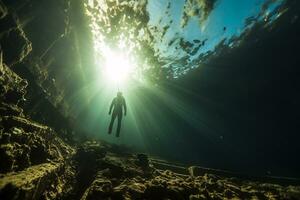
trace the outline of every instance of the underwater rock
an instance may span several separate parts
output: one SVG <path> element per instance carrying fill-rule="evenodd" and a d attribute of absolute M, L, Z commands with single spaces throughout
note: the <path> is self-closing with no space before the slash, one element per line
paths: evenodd
<path fill-rule="evenodd" d="M 0 105 L 0 115 L 3 116 L 14 116 L 25 117 L 23 113 L 23 109 L 13 104 L 7 104 L 3 102 L 1 102 Z"/>
<path fill-rule="evenodd" d="M 73 189 L 75 178 L 75 172 L 70 160 L 76 151 L 60 139 L 52 129 L 48 127 L 29 120 L 23 117 L 15 116 L 13 111 L 12 115 L 4 116 L 0 118 L 0 199 L 52 199 L 61 198 L 65 195 L 69 195 Z"/>
<path fill-rule="evenodd" d="M 95 178 L 85 191 L 81 199 L 167 199 L 215 199 L 299 199 L 300 187 L 296 186 L 290 186 L 286 187 L 274 184 L 267 184 L 260 182 L 247 181 L 246 179 L 228 178 L 212 174 L 205 173 L 200 176 L 195 174 L 192 176 L 175 173 L 169 170 L 164 170 L 154 169 L 150 174 L 140 173 L 139 170 L 133 171 L 130 174 L 126 172 L 129 168 L 134 169 L 136 162 L 129 162 L 138 158 L 133 154 L 124 159 L 119 155 L 110 153 L 110 149 L 107 149 L 107 153 L 102 162 L 107 164 L 98 166 L 104 168 L 96 173 Z M 145 157 L 146 155 L 141 156 Z"/>
<path fill-rule="evenodd" d="M 38 134 L 37 130 L 41 129 L 45 131 L 50 129 L 40 127 L 34 124 L 34 128 L 29 128 L 22 124 L 31 122 L 27 121 L 23 122 L 13 121 L 21 124 L 20 126 L 11 127 L 8 134 L 2 132 L 1 144 L 6 143 L 8 145 L 1 145 L 2 151 L 7 150 L 12 153 L 0 155 L 1 160 L 5 158 L 5 156 L 17 165 L 26 166 L 23 171 L 19 171 L 10 166 L 16 165 L 1 166 L 1 169 L 10 168 L 9 170 L 16 172 L 9 172 L 4 175 L 0 175 L 0 197 L 7 199 L 36 199 L 43 198 L 54 199 L 75 198 L 84 200 L 103 199 L 173 199 L 177 200 L 192 199 L 299 199 L 300 195 L 300 186 L 280 186 L 280 185 L 249 181 L 245 179 L 231 178 L 205 173 L 202 175 L 196 174 L 197 167 L 191 167 L 194 171 L 193 176 L 177 173 L 170 170 L 164 170 L 156 169 L 152 167 L 151 161 L 146 154 L 124 154 L 124 150 L 118 149 L 118 151 L 112 146 L 102 142 L 88 141 L 78 147 L 76 155 L 72 157 L 74 150 L 69 147 L 68 150 L 73 153 L 65 154 L 63 150 L 58 151 L 55 158 L 48 157 L 39 164 L 31 166 L 33 162 L 30 158 L 31 150 L 34 145 L 29 145 L 25 147 L 30 134 L 29 130 L 34 131 Z M 43 145 L 37 144 L 42 152 L 42 148 L 59 150 L 66 148 L 67 145 L 61 142 L 61 146 L 52 147 L 47 147 L 47 142 L 41 141 Z M 27 155 L 28 159 L 24 159 L 23 164 L 18 164 L 18 155 L 20 158 L 20 149 Z M 53 139 L 50 144 L 55 143 Z M 211 174 L 215 171 L 210 170 Z M 45 155 L 49 157 L 50 153 Z M 5 127 L 9 127 L 6 123 Z M 23 158 L 27 156 L 22 155 Z M 26 190 L 27 187 L 31 188 Z"/>
<path fill-rule="evenodd" d="M 15 172 L 9 173 L 2 177 L 0 177 L 0 199 L 22 199 L 26 200 L 37 199 L 56 199 L 62 197 L 70 191 L 70 184 L 73 174 L 72 169 L 66 166 L 66 163 L 63 162 L 59 163 L 51 162 L 53 163 L 46 163 L 30 167 L 23 171 L 17 173 Z"/>
<path fill-rule="evenodd" d="M 105 178 L 101 178 L 101 176 L 94 180 L 90 186 L 86 191 L 82 197 L 81 200 L 97 199 L 101 199 L 110 197 L 112 195 L 113 187 L 112 189 L 112 184 L 110 180 Z"/>
<path fill-rule="evenodd" d="M 6 66 L 2 61 L 1 56 L 2 55 L 0 52 L 0 61 L 1 59 L 0 66 L 0 99 L 2 104 L 6 102 L 6 104 L 10 104 L 13 105 L 9 107 L 13 107 L 21 101 L 25 101 L 24 95 L 26 94 L 26 90 L 25 90 L 28 84 L 26 80 L 25 80 L 20 77 Z"/>
<path fill-rule="evenodd" d="M 19 171 L 31 165 L 40 164 L 51 160 L 60 161 L 65 159 L 69 157 L 74 154 L 74 150 L 57 137 L 54 131 L 48 127 L 40 125 L 34 122 L 31 122 L 25 118 L 6 116 L 2 118 L 1 124 L 4 128 L 0 136 L 0 153 L 1 161 L 0 168 L 1 172 Z"/>
<path fill-rule="evenodd" d="M 0 3 L 0 19 L 2 19 L 7 13 L 7 9 L 3 2 L 1 0 Z"/>
<path fill-rule="evenodd" d="M 101 161 L 101 159 L 105 157 L 107 151 L 104 146 L 103 146 L 99 143 L 97 143 L 92 141 L 88 141 L 77 147 L 77 152 L 75 156 L 74 155 L 74 159 L 77 164 L 77 170 L 78 174 L 77 175 L 79 179 L 92 179 L 95 175 L 97 171 L 100 167 Z"/>
<path fill-rule="evenodd" d="M 0 19 L 0 31 L 1 33 L 8 32 L 14 29 L 18 26 L 16 21 L 14 17 L 12 16 L 14 15 L 9 14 L 8 16 L 7 14 L 3 16 L 4 17 Z"/>
<path fill-rule="evenodd" d="M 206 174 L 211 173 L 219 175 L 223 175 L 224 176 L 227 172 L 228 174 L 228 172 L 221 170 L 214 170 L 207 168 L 200 167 L 196 166 L 192 166 L 188 168 L 189 175 L 192 177 L 198 176 L 202 176 Z"/>
<path fill-rule="evenodd" d="M 66 91 L 78 91 L 79 86 L 81 88 L 79 72 L 73 67 L 77 67 L 83 56 L 79 55 L 78 46 L 74 42 L 75 40 L 74 35 L 77 30 L 74 26 L 82 23 L 75 20 L 71 26 L 69 17 L 73 16 L 70 0 L 46 1 L 10 1 L 0 0 L 0 47 L 3 57 L 4 64 L 29 83 L 27 88 L 26 101 L 22 108 L 24 112 L 36 121 L 42 123 L 46 123 L 59 133 L 64 131 L 71 132 L 70 128 L 73 115 L 70 114 L 70 102 L 66 102 Z M 18 90 L 1 91 L 3 87 L 10 83 L 10 81 L 2 84 L 1 79 L 0 82 L 0 95 L 6 93 L 7 103 L 12 104 L 20 98 L 16 95 Z M 84 34 L 80 34 L 84 41 L 86 44 L 87 38 Z M 3 70 L 1 68 L 0 73 L 0 79 L 2 75 Z M 83 14 L 80 9 L 76 14 Z M 15 82 L 16 88 L 18 88 L 18 82 Z M 90 32 L 88 28 L 86 32 Z M 65 85 L 65 81 L 69 83 Z"/>
<path fill-rule="evenodd" d="M 20 62 L 31 52 L 32 48 L 31 43 L 27 38 L 23 30 L 17 27 L 17 28 L 12 29 L 3 33 L 2 34 L 0 38 L 0 43 L 3 50 L 3 59 L 6 64 L 10 66 Z"/>
<path fill-rule="evenodd" d="M 23 169 L 27 167 L 31 164 L 38 164 L 52 160 L 62 160 L 73 154 L 74 150 L 60 139 L 56 137 L 55 133 L 50 128 L 41 126 L 34 123 L 31 123 L 27 120 L 23 118 L 4 117 L 2 120 L 2 126 L 5 128 L 1 134 L 0 140 L 1 160 L 5 158 L 7 162 L 2 162 L 0 168 L 6 172 L 11 171 L 19 170 Z M 11 163 L 10 167 L 1 167 L 4 163 L 7 165 Z M 24 160 L 26 158 L 30 160 L 24 165 Z"/>
<path fill-rule="evenodd" d="M 149 160 L 147 155 L 145 154 L 137 154 L 137 160 L 138 158 L 137 164 L 143 168 L 145 168 L 149 167 Z"/>

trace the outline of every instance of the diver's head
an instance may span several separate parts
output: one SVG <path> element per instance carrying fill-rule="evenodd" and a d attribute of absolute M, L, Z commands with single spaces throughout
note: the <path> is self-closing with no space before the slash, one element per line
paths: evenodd
<path fill-rule="evenodd" d="M 122 92 L 118 91 L 120 92 L 117 92 L 117 97 L 122 97 Z"/>

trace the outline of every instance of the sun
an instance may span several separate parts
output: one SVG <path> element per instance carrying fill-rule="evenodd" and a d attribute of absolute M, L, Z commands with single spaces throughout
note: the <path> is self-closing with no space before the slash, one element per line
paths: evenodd
<path fill-rule="evenodd" d="M 120 84 L 125 83 L 129 79 L 133 69 L 131 64 L 128 58 L 129 57 L 124 54 L 125 53 L 119 52 L 110 51 L 105 54 L 104 59 L 104 74 L 106 78 L 108 81 Z"/>

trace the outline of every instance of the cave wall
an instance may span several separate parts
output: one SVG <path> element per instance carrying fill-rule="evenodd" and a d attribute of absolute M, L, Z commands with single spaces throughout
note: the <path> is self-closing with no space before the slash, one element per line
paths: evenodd
<path fill-rule="evenodd" d="M 67 67 L 67 63 L 71 64 L 77 62 L 74 58 L 77 54 L 73 47 L 75 30 L 67 32 L 65 31 L 68 26 L 68 15 L 66 7 L 70 1 L 0 1 L 0 199 L 60 199 L 72 192 L 74 183 L 74 170 L 70 164 L 70 160 L 76 150 L 61 139 L 70 142 L 72 130 L 69 105 L 64 91 L 75 87 L 70 84 L 58 84 L 56 80 L 61 80 L 63 76 L 66 81 L 71 81 L 62 70 L 55 70 Z M 65 54 L 57 52 L 63 45 Z M 59 61 L 59 55 L 65 59 Z"/>
<path fill-rule="evenodd" d="M 13 71 L 28 82 L 27 91 L 24 97 L 22 104 L 25 113 L 33 119 L 41 123 L 49 125 L 70 139 L 72 134 L 71 127 L 74 126 L 76 115 L 74 111 L 77 105 L 74 105 L 74 97 L 78 90 L 85 84 L 86 78 L 89 74 L 89 68 L 84 68 L 88 65 L 93 66 L 93 51 L 91 39 L 83 10 L 83 1 L 58 0 L 52 1 L 41 0 L 9 1 L 2 0 L 0 4 L 0 41 L 1 51 L 3 55 L 3 63 Z"/>

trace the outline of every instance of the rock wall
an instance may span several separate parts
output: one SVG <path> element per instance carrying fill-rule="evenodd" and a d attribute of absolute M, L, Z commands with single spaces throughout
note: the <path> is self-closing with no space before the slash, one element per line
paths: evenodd
<path fill-rule="evenodd" d="M 83 1 L 57 0 L 53 1 L 39 0 L 26 0 L 21 3 L 18 1 L 0 1 L 1 8 L 0 31 L 0 44 L 3 54 L 3 62 L 18 75 L 27 80 L 28 84 L 27 91 L 23 108 L 27 115 L 38 122 L 47 124 L 51 126 L 58 132 L 71 139 L 71 128 L 74 124 L 78 107 L 80 107 L 80 100 L 74 104 L 74 98 L 70 98 L 75 96 L 84 84 L 85 76 L 90 76 L 93 64 L 93 55 L 89 29 L 85 20 L 83 12 Z M 84 95 L 80 95 L 77 99 L 84 99 Z M 84 65 L 89 65 L 83 71 Z"/>
<path fill-rule="evenodd" d="M 46 28 L 51 22 L 44 21 L 49 17 L 41 17 L 41 5 L 51 7 L 44 1 L 0 1 L 0 199 L 56 199 L 69 195 L 73 189 L 75 173 L 70 162 L 76 150 L 60 138 L 55 130 L 61 131 L 61 127 L 69 131 L 67 115 L 68 112 L 64 98 L 56 95 L 62 91 L 58 87 L 45 84 L 50 82 L 49 70 L 41 58 L 41 52 L 49 51 L 52 47 L 49 42 L 51 38 L 63 38 L 61 32 L 65 30 L 67 15 L 63 16 L 58 10 L 63 7 L 62 1 L 46 2 L 53 5 L 48 14 L 60 15 L 58 20 L 52 25 L 57 27 L 50 27 L 53 31 L 48 33 Z M 42 32 L 38 29 L 43 29 L 46 33 L 36 36 Z M 30 31 L 31 27 L 36 27 L 36 31 Z M 51 96 L 46 92 L 51 90 Z M 57 120 L 60 120 L 60 127 Z M 47 125 L 40 124 L 45 122 Z"/>
<path fill-rule="evenodd" d="M 72 188 L 73 176 L 74 172 L 69 163 L 72 156 L 75 152 L 73 148 L 63 142 L 51 128 L 33 121 L 26 117 L 20 104 L 25 101 L 24 97 L 26 93 L 27 81 L 19 76 L 10 69 L 6 64 L 2 63 L 2 52 L 1 50 L 0 69 L 0 199 L 39 199 L 41 198 L 50 199 L 62 197 L 70 192 Z"/>

